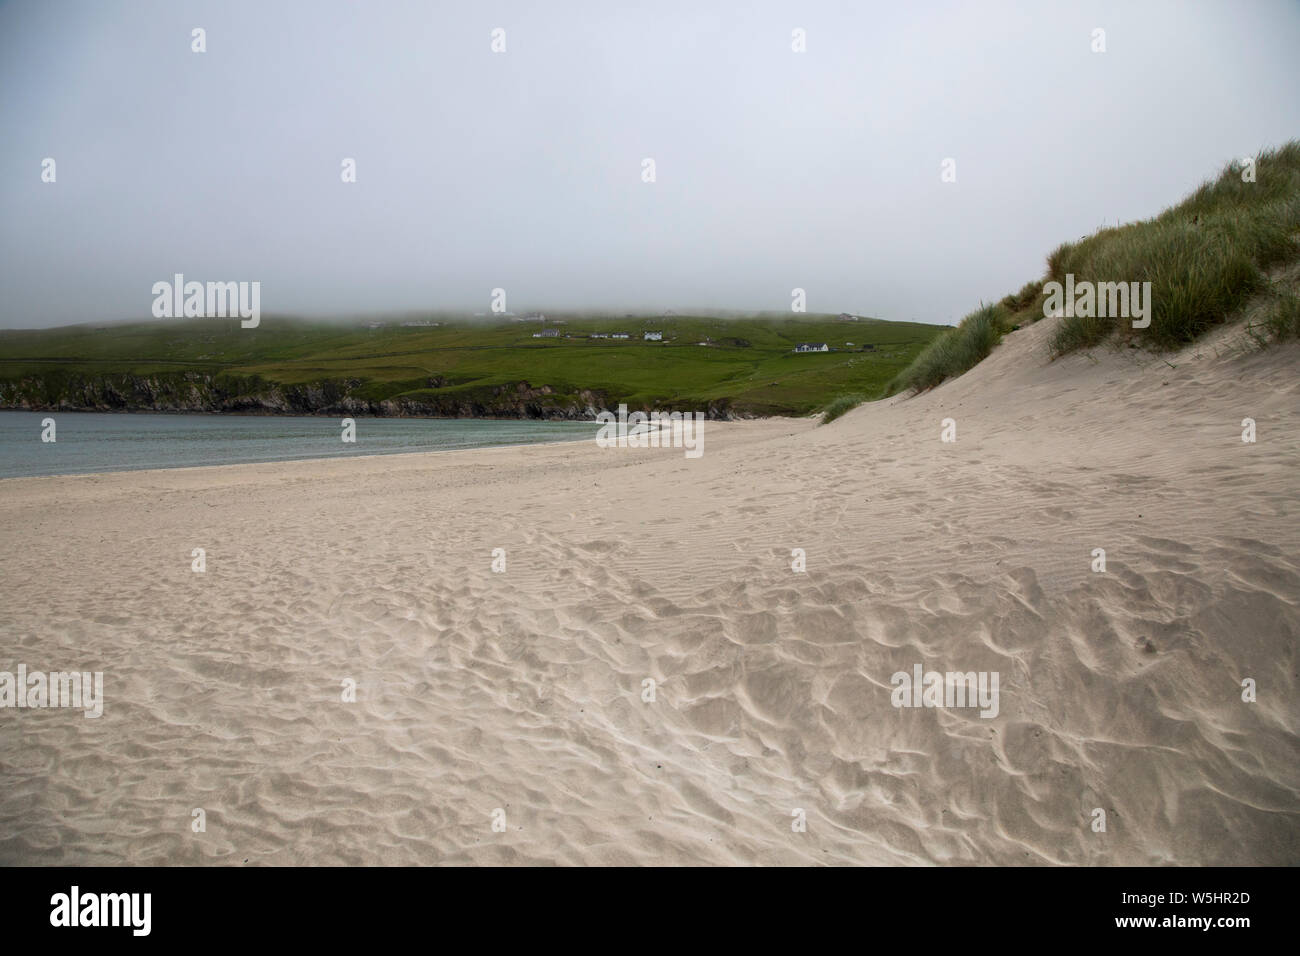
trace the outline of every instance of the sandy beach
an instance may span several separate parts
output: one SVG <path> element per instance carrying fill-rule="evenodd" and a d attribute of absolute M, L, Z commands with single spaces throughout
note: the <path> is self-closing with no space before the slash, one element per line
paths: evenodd
<path fill-rule="evenodd" d="M 1300 864 L 1300 784 L 1296 652 L 1300 623 L 1300 345 L 1236 355 L 1223 333 L 1165 361 L 1137 351 L 1098 351 L 1047 362 L 1047 320 L 1012 334 L 975 370 L 919 397 L 871 403 L 824 427 L 806 419 L 707 424 L 704 456 L 688 460 L 680 449 L 603 449 L 592 443 L 0 481 L 0 667 L 104 672 L 103 717 L 66 709 L 0 710 L 0 864 Z M 999 711 L 893 706 L 891 674 L 924 669 L 999 674 Z M 1256 421 L 1257 442 L 1242 442 L 1243 418 Z M 206 571 L 192 572 L 192 549 L 206 549 Z M 955 421 L 956 442 L 941 442 L 942 420 Z M 806 572 L 792 571 L 792 549 L 806 553 Z"/>

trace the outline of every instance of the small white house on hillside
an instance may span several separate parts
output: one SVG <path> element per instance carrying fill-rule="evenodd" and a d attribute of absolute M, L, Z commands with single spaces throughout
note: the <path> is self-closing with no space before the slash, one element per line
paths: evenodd
<path fill-rule="evenodd" d="M 800 343 L 793 351 L 797 353 L 829 352 L 829 346 L 825 343 Z"/>

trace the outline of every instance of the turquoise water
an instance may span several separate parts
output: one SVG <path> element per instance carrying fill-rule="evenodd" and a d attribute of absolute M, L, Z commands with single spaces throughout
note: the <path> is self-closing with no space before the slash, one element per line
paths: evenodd
<path fill-rule="evenodd" d="M 356 418 L 356 443 L 342 443 L 342 418 L 0 411 L 0 478 L 196 466 L 474 448 L 479 447 L 593 439 L 599 426 L 592 422 L 563 422 Z M 54 418 L 56 442 L 41 441 L 43 419 Z"/>

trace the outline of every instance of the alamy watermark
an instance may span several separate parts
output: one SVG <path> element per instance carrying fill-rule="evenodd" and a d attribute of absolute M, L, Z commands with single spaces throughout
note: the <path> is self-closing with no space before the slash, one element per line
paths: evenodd
<path fill-rule="evenodd" d="M 706 414 L 700 412 L 628 412 L 626 404 L 619 404 L 617 417 L 612 411 L 601 411 L 595 418 L 601 426 L 597 434 L 596 441 L 599 447 L 666 448 L 685 448 L 685 458 L 697 458 L 703 455 L 703 426 Z"/>
<path fill-rule="evenodd" d="M 981 718 L 995 718 L 999 712 L 999 672 L 950 672 L 924 671 L 920 663 L 914 665 L 912 673 L 896 672 L 890 677 L 890 683 L 897 686 L 891 693 L 891 703 L 896 708 L 908 707 L 949 708 L 979 707 Z"/>
<path fill-rule="evenodd" d="M 36 709 L 62 707 L 82 709 L 86 718 L 99 718 L 103 712 L 103 672 L 56 672 L 28 671 L 26 664 L 19 664 L 16 672 L 0 671 L 0 708 L 14 707 Z"/>
<path fill-rule="evenodd" d="M 1043 291 L 1046 295 L 1043 307 L 1043 317 L 1108 317 L 1131 318 L 1133 329 L 1145 329 L 1151 325 L 1151 282 L 1112 282 L 1094 283 L 1086 280 L 1076 283 L 1073 273 L 1067 274 L 1064 288 L 1060 282 L 1050 281 L 1044 284 Z"/>
<path fill-rule="evenodd" d="M 240 317 L 242 328 L 257 328 L 260 322 L 260 281 L 185 282 L 183 274 L 175 274 L 171 283 L 165 280 L 154 283 L 152 293 L 155 297 L 151 312 L 155 318 L 213 318 Z"/>
<path fill-rule="evenodd" d="M 78 885 L 72 885 L 69 893 L 57 893 L 50 897 L 51 911 L 49 921 L 52 927 L 127 927 L 136 937 L 148 936 L 151 931 L 151 892 L 105 893 L 82 892 Z"/>

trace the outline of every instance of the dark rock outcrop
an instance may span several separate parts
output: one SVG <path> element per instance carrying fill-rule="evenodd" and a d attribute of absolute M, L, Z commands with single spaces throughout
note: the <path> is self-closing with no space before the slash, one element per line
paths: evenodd
<path fill-rule="evenodd" d="M 50 374 L 0 382 L 0 408 L 46 411 L 143 411 L 173 413 L 231 413 L 240 414 L 522 419 L 545 420 L 590 420 L 602 409 L 616 409 L 621 399 L 599 390 L 564 391 L 547 384 L 534 386 L 525 381 L 487 386 L 449 388 L 442 376 L 431 376 L 425 388 L 386 397 L 370 397 L 363 393 L 375 388 L 355 379 L 323 381 L 289 385 L 266 381 L 258 376 L 216 375 L 193 371 L 144 375 L 122 374 L 88 375 L 55 371 Z M 727 399 L 710 403 L 705 414 L 712 419 L 734 418 Z M 697 410 L 667 406 L 660 410 Z"/>

